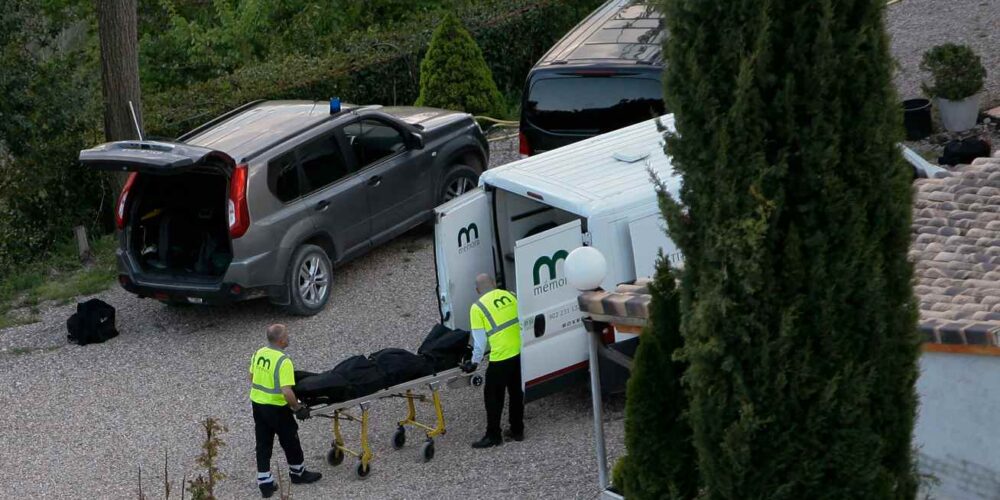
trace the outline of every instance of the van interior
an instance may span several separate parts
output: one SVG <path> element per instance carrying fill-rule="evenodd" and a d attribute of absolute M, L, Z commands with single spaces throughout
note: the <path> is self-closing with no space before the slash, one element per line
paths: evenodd
<path fill-rule="evenodd" d="M 174 175 L 139 174 L 131 192 L 131 207 L 127 221 L 128 248 L 144 274 L 168 275 L 174 278 L 218 280 L 224 275 L 232 259 L 227 216 L 227 199 L 228 177 L 217 170 L 202 169 Z"/>
<path fill-rule="evenodd" d="M 496 216 L 501 257 L 502 274 L 505 280 L 504 287 L 509 290 L 516 290 L 516 277 L 514 253 L 515 245 L 517 241 L 543 232 L 581 218 L 577 215 L 551 206 L 536 200 L 503 190 L 495 190 Z"/>

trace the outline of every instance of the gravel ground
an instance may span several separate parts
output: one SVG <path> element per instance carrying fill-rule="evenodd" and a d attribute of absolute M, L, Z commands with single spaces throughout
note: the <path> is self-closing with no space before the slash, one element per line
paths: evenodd
<path fill-rule="evenodd" d="M 105 343 L 83 347 L 65 344 L 65 322 L 74 306 L 45 306 L 39 323 L 0 332 L 0 361 L 10 390 L 0 391 L 0 428 L 4 429 L 4 452 L 0 454 L 0 489 L 7 498 L 136 498 L 138 468 L 142 466 L 145 492 L 152 498 L 163 498 L 164 452 L 169 455 L 168 469 L 176 493 L 180 477 L 195 472 L 195 458 L 200 450 L 200 420 L 212 415 L 228 427 L 219 467 L 228 476 L 217 488 L 220 498 L 258 498 L 254 479 L 254 442 L 247 398 L 246 370 L 249 357 L 262 343 L 265 327 L 273 322 L 286 322 L 292 334 L 289 352 L 298 369 L 322 370 L 351 355 L 368 353 L 391 346 L 414 350 L 437 319 L 431 234 L 416 230 L 337 271 L 330 303 L 324 312 L 311 318 L 291 317 L 261 300 L 222 307 L 169 308 L 152 300 L 140 300 L 116 288 L 97 296 L 117 307 L 120 336 Z M 395 452 L 389 443 L 396 423 L 406 413 L 401 402 L 388 402 L 372 407 L 371 440 L 376 455 L 371 475 L 365 482 L 355 479 L 352 459 L 334 469 L 323 461 L 331 439 L 328 420 L 312 419 L 299 426 L 308 466 L 325 474 L 322 482 L 293 488 L 294 498 L 462 498 L 472 495 L 485 498 L 595 498 L 597 479 L 593 454 L 589 393 L 582 387 L 528 404 L 526 410 L 526 441 L 483 451 L 470 449 L 469 444 L 481 436 L 485 421 L 481 392 L 471 389 L 442 392 L 449 433 L 437 439 L 437 455 L 431 463 L 419 463 L 420 439 L 412 432 L 406 448 Z M 623 453 L 623 397 L 613 397 L 606 402 L 609 455 L 616 457 Z M 496 162 L 516 156 L 516 140 L 496 143 Z M 283 455 L 276 443 L 274 463 L 283 465 Z M 428 421 L 432 415 L 427 406 L 419 412 Z M 346 436 L 356 442 L 355 427 Z"/>
<path fill-rule="evenodd" d="M 892 41 L 892 52 L 899 64 L 896 82 L 901 99 L 924 97 L 919 84 L 928 76 L 918 68 L 924 52 L 935 45 L 949 42 L 969 45 L 982 59 L 987 75 L 982 103 L 983 108 L 1000 105 L 1000 3 L 996 0 L 902 0 L 888 7 L 887 25 Z"/>

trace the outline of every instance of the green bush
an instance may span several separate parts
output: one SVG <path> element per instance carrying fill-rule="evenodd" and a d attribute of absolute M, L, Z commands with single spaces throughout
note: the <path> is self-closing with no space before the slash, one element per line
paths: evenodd
<path fill-rule="evenodd" d="M 885 1 L 777 0 L 765 4 L 724 0 L 660 0 L 666 24 L 664 87 L 666 106 L 675 112 L 677 134 L 667 134 L 666 150 L 684 181 L 677 202 L 665 206 L 669 232 L 686 257 L 680 289 L 689 410 L 704 499 L 913 499 L 916 494 L 912 437 L 917 401 L 915 389 L 919 348 L 909 252 L 912 178 L 896 147 L 903 134 L 884 19 Z"/>
<path fill-rule="evenodd" d="M 921 70 L 930 72 L 933 83 L 929 85 L 925 82 L 922 86 L 925 93 L 931 97 L 937 97 L 953 100 L 962 100 L 979 92 L 983 87 L 986 71 L 982 64 L 981 59 L 969 46 L 948 43 L 936 46 L 924 53 L 920 66 Z"/>
<path fill-rule="evenodd" d="M 460 110 L 476 115 L 497 116 L 503 112 L 502 98 L 494 81 L 480 49 L 459 20 L 453 14 L 447 14 L 432 36 L 428 50 L 420 66 L 420 93 L 415 105 Z"/>
<path fill-rule="evenodd" d="M 337 51 L 320 56 L 290 55 L 242 67 L 228 75 L 193 84 L 185 88 L 146 94 L 144 120 L 150 134 L 166 137 L 174 137 L 226 111 L 255 99 L 323 99 L 337 95 L 347 102 L 360 103 L 400 104 L 415 102 L 419 92 L 419 63 L 432 35 L 427 27 L 436 24 L 436 13 L 425 13 L 389 30 L 359 33 L 340 39 Z M 481 47 L 501 92 L 520 92 L 527 72 L 542 53 L 598 4 L 600 0 L 487 0 L 458 11 L 458 15 Z"/>
<path fill-rule="evenodd" d="M 682 377 L 687 367 L 685 362 L 674 359 L 675 353 L 684 346 L 680 330 L 680 302 L 673 273 L 668 260 L 661 255 L 656 267 L 655 277 L 649 288 L 652 296 L 649 320 L 641 336 L 628 383 L 625 422 L 625 438 L 627 454 L 615 467 L 613 477 L 614 483 L 629 499 L 667 499 L 684 500 L 694 498 L 698 491 L 698 476 L 691 428 L 685 414 L 687 410 L 687 396 L 682 385 Z"/>
<path fill-rule="evenodd" d="M 80 19 L 68 13 L 61 23 L 55 23 L 45 12 L 45 2 L 38 0 L 12 0 L 0 3 L 0 66 L 4 69 L 0 82 L 0 126 L 0 276 L 39 257 L 50 249 L 53 242 L 69 238 L 71 225 L 82 224 L 94 229 L 99 222 L 97 212 L 102 203 L 107 207 L 114 203 L 100 175 L 79 168 L 76 159 L 79 150 L 98 141 L 100 84 L 92 38 L 84 37 L 80 48 L 72 50 L 61 49 L 57 36 L 69 25 Z"/>

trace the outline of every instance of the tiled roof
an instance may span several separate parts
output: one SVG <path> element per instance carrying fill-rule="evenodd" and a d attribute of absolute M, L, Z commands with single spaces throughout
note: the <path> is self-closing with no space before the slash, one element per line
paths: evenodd
<path fill-rule="evenodd" d="M 915 189 L 910 257 L 915 266 L 915 291 L 920 311 L 920 330 L 930 343 L 990 346 L 1000 346 L 1000 158 L 979 158 L 969 165 L 956 169 L 951 176 L 939 179 L 920 179 L 915 182 Z"/>
<path fill-rule="evenodd" d="M 578 301 L 581 311 L 596 320 L 611 323 L 640 326 L 644 324 L 649 315 L 649 306 L 651 299 L 648 288 L 649 279 L 639 279 L 635 283 L 619 285 L 614 292 L 597 291 L 585 292 L 578 297 Z"/>

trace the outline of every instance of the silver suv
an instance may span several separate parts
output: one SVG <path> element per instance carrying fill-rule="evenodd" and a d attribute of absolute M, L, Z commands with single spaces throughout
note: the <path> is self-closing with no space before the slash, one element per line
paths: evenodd
<path fill-rule="evenodd" d="M 119 283 L 131 293 L 169 303 L 217 303 L 264 297 L 298 315 L 319 313 L 328 300 L 333 269 L 408 230 L 431 220 L 434 207 L 474 187 L 488 162 L 488 145 L 480 129 L 469 114 L 428 108 L 335 105 L 309 101 L 258 101 L 242 106 L 180 137 L 177 141 L 119 141 L 80 151 L 79 159 L 86 168 L 131 172 L 115 208 L 120 244 L 118 251 Z"/>

